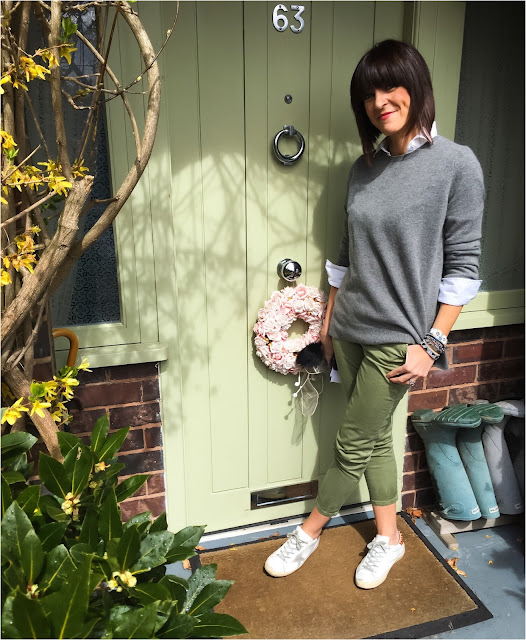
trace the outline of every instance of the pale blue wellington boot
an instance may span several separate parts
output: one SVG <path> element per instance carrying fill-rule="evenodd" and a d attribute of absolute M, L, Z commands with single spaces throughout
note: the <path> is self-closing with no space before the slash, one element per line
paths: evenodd
<path fill-rule="evenodd" d="M 497 424 L 486 424 L 482 436 L 485 454 L 498 506 L 501 514 L 516 515 L 524 512 L 524 503 L 504 435 L 504 429 L 511 415 L 517 415 L 514 408 L 508 408 L 505 404 L 512 404 L 513 400 L 496 403 L 502 408 L 504 413 L 503 420 Z"/>
<path fill-rule="evenodd" d="M 458 429 L 457 434 L 457 447 L 483 518 L 490 519 L 498 518 L 500 514 L 482 442 L 482 435 L 486 423 L 496 424 L 500 422 L 504 416 L 502 409 L 496 405 L 485 402 L 473 406 L 473 410 L 477 411 L 482 420 L 482 424 L 474 429 Z"/>
<path fill-rule="evenodd" d="M 438 498 L 440 514 L 447 519 L 458 520 L 476 520 L 482 515 L 456 445 L 456 437 L 458 428 L 473 429 L 481 425 L 481 419 L 478 413 L 465 405 L 454 405 L 436 413 L 428 409 L 419 410 L 410 415 L 413 426 L 424 442 L 428 464 Z"/>

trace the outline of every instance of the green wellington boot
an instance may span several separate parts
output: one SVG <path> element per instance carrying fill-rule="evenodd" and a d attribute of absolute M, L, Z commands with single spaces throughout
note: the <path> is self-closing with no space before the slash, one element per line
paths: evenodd
<path fill-rule="evenodd" d="M 479 412 L 475 408 L 464 405 L 452 405 L 437 413 L 427 409 L 418 410 L 411 415 L 411 421 L 415 429 L 424 442 L 429 467 L 438 498 L 440 514 L 446 518 L 456 520 L 476 520 L 482 516 L 470 482 L 456 445 L 456 437 L 458 429 L 464 429 L 468 430 L 477 428 L 482 422 Z"/>
<path fill-rule="evenodd" d="M 482 443 L 482 435 L 486 424 L 498 424 L 503 420 L 504 413 L 501 407 L 484 401 L 470 406 L 473 410 L 477 411 L 482 421 L 481 425 L 473 429 L 458 429 L 457 434 L 457 447 L 483 518 L 492 519 L 499 517 L 500 513 Z"/>

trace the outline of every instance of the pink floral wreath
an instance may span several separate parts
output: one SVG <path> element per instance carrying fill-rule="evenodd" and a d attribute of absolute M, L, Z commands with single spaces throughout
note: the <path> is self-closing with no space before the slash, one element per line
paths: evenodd
<path fill-rule="evenodd" d="M 274 292 L 264 306 L 258 313 L 258 321 L 254 326 L 256 354 L 270 369 L 285 375 L 289 373 L 298 374 L 301 368 L 296 365 L 296 354 L 310 344 L 319 342 L 319 336 L 324 317 L 327 299 L 325 293 L 317 288 L 300 284 L 294 287 L 287 287 L 278 292 Z M 296 338 L 289 338 L 288 331 L 291 325 L 297 318 L 306 322 L 309 326 L 308 330 L 301 336 Z"/>

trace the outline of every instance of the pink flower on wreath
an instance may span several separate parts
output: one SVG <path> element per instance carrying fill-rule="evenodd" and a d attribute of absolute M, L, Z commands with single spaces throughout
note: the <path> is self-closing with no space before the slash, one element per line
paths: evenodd
<path fill-rule="evenodd" d="M 296 365 L 296 354 L 309 344 L 319 341 L 319 336 L 325 311 L 326 297 L 324 293 L 315 287 L 308 287 L 302 284 L 295 287 L 288 287 L 278 292 L 274 292 L 264 306 L 258 313 L 258 321 L 254 326 L 256 353 L 268 368 L 283 374 L 300 372 Z M 303 319 L 309 326 L 308 330 L 301 336 L 297 338 L 289 338 L 288 330 L 295 319 Z"/>

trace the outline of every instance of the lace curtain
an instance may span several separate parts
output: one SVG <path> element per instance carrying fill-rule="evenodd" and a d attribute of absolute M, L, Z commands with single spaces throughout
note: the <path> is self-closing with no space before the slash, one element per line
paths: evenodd
<path fill-rule="evenodd" d="M 482 164 L 486 187 L 486 204 L 483 225 L 482 253 L 480 263 L 480 276 L 484 291 L 524 288 L 524 39 L 524 2 L 467 2 L 455 141 L 470 146 Z"/>
<path fill-rule="evenodd" d="M 53 327 L 79 325 L 85 325 L 120 321 L 119 292 L 113 227 L 110 227 L 76 264 L 63 284 L 50 301 Z M 104 109 L 100 109 L 96 132 L 95 151 L 91 159 L 84 158 L 84 163 L 95 177 L 91 197 L 98 199 L 111 198 L 111 186 Z M 49 88 L 46 82 L 36 81 L 28 83 L 29 91 L 41 129 L 46 139 L 52 160 L 57 154 Z M 70 157 L 76 158 L 80 151 L 79 145 L 88 111 L 73 109 L 64 97 L 66 127 Z M 97 61 L 86 46 L 76 40 L 77 51 L 72 53 L 72 64 L 68 65 L 65 59 L 60 60 L 63 74 L 71 76 L 83 76 L 97 72 Z M 92 6 L 78 17 L 77 27 L 90 41 L 96 44 L 96 24 L 94 11 Z M 32 17 L 29 33 L 29 51 L 46 45 L 38 21 Z M 91 228 L 100 215 L 105 205 L 96 205 L 79 222 L 80 231 L 84 233 Z M 31 148 L 37 147 L 41 139 L 29 113 L 26 117 Z M 60 202 L 56 211 L 47 209 L 43 215 L 49 218 L 50 228 L 56 227 L 56 215 L 64 205 Z M 62 85 L 73 96 L 80 88 L 70 81 Z M 36 162 L 46 160 L 45 153 L 39 149 Z M 88 105 L 92 99 L 89 95 L 82 101 L 78 99 L 77 104 Z M 85 83 L 95 84 L 95 77 L 81 79 Z"/>

